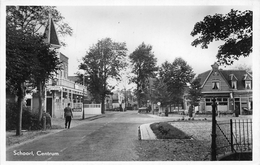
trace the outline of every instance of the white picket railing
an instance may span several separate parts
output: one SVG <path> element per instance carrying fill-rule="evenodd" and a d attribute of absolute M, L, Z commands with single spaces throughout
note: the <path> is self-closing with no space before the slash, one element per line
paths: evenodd
<path fill-rule="evenodd" d="M 84 106 L 84 113 L 85 115 L 90 114 L 101 114 L 101 104 L 84 104 L 83 108 Z"/>

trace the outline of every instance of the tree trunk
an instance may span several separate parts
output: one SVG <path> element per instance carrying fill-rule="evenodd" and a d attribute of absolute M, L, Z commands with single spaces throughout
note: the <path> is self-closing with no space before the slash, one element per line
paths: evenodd
<path fill-rule="evenodd" d="M 141 102 L 141 98 L 140 85 L 137 84 L 137 109 L 141 108 L 140 107 Z"/>
<path fill-rule="evenodd" d="M 17 123 L 16 136 L 17 136 L 21 135 L 22 125 L 22 118 L 23 104 L 25 93 L 24 87 L 24 83 L 20 83 L 19 89 L 18 92 L 18 112 Z"/>
<path fill-rule="evenodd" d="M 104 114 L 105 112 L 105 97 L 103 93 L 101 100 L 101 113 Z"/>
<path fill-rule="evenodd" d="M 38 84 L 38 89 L 39 95 L 38 100 L 39 98 L 39 102 L 38 117 L 38 121 L 40 122 L 41 121 L 43 112 L 42 109 L 43 108 L 42 105 L 44 101 L 43 100 L 43 86 L 41 82 Z"/>

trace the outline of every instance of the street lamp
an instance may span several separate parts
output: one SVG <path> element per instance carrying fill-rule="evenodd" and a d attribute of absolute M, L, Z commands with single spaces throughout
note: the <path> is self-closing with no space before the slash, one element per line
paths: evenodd
<path fill-rule="evenodd" d="M 85 117 L 84 111 L 84 107 L 85 93 L 85 76 L 83 73 L 83 98 L 82 105 L 83 103 L 82 108 L 83 113 L 82 111 L 83 114 L 82 117 L 83 121 Z"/>

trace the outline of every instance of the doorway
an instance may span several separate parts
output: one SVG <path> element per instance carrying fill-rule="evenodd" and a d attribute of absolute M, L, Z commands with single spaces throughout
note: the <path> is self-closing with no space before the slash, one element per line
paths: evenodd
<path fill-rule="evenodd" d="M 46 112 L 50 114 L 52 117 L 52 98 L 47 98 L 46 102 L 47 100 L 46 105 Z"/>

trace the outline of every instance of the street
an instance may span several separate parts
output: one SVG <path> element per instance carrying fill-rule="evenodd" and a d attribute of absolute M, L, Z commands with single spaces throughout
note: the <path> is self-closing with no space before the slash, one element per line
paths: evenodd
<path fill-rule="evenodd" d="M 154 118 L 144 114 L 138 114 L 137 111 L 129 111 L 125 112 L 106 112 L 106 117 L 87 122 L 84 124 L 69 129 L 65 129 L 62 131 L 20 146 L 7 150 L 6 153 L 7 161 L 134 161 L 139 159 L 135 148 L 138 141 L 138 128 L 141 124 L 158 121 L 167 120 L 167 118 Z"/>

